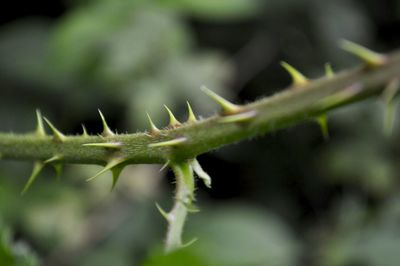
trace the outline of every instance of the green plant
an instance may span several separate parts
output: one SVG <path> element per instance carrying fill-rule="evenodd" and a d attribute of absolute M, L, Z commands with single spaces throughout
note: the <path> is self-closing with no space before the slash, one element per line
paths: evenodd
<path fill-rule="evenodd" d="M 100 112 L 103 125 L 103 133 L 98 136 L 89 136 L 84 128 L 81 136 L 65 136 L 46 117 L 44 120 L 52 131 L 52 135 L 47 135 L 44 128 L 41 113 L 37 110 L 37 128 L 35 132 L 23 135 L 0 133 L 0 156 L 4 159 L 29 160 L 35 161 L 32 173 L 22 193 L 26 192 L 46 165 L 52 165 L 59 175 L 62 167 L 65 163 L 97 164 L 104 165 L 103 169 L 88 181 L 110 170 L 113 174 L 113 188 L 116 184 L 120 173 L 126 165 L 142 163 L 156 163 L 171 167 L 175 175 L 176 181 L 175 203 L 171 211 L 167 213 L 157 206 L 168 222 L 168 227 L 165 248 L 167 252 L 183 247 L 182 233 L 187 213 L 197 210 L 193 203 L 195 199 L 194 193 L 195 187 L 193 171 L 204 181 L 207 186 L 211 186 L 211 179 L 202 169 L 196 158 L 199 155 L 229 144 L 309 120 L 316 120 L 321 126 L 324 136 L 328 137 L 326 114 L 331 109 L 383 93 L 387 105 L 386 132 L 390 132 L 394 109 L 393 100 L 399 87 L 400 53 L 381 55 L 348 41 L 344 41 L 342 47 L 361 58 L 365 64 L 357 68 L 334 74 L 330 67 L 326 67 L 326 76 L 316 80 L 309 80 L 287 63 L 281 63 L 293 77 L 293 85 L 280 93 L 245 105 L 234 105 L 203 86 L 202 90 L 222 107 L 222 113 L 206 119 L 197 120 L 188 102 L 188 120 L 184 123 L 180 123 L 166 106 L 170 118 L 169 125 L 165 128 L 159 130 L 148 116 L 151 128 L 148 132 L 132 134 L 115 134 L 108 126 L 103 114 Z"/>

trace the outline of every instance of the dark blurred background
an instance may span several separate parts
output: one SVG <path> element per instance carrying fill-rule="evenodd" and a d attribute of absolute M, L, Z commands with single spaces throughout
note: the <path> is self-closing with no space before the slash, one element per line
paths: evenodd
<path fill-rule="evenodd" d="M 186 240 L 197 237 L 198 241 L 184 250 L 165 256 L 161 252 L 165 223 L 154 206 L 155 201 L 168 210 L 172 203 L 173 177 L 167 170 L 159 172 L 160 166 L 137 165 L 126 168 L 115 191 L 110 193 L 111 176 L 106 174 L 89 183 L 84 180 L 100 169 L 96 166 L 67 165 L 58 181 L 51 169 L 45 171 L 24 197 L 19 194 L 30 172 L 31 163 L 0 161 L 0 265 L 110 265 L 279 266 L 302 265 L 331 266 L 398 266 L 400 259 L 399 130 L 397 123 L 390 138 L 383 134 L 384 103 L 378 98 L 342 108 L 329 114 L 330 139 L 326 141 L 313 121 L 220 149 L 197 158 L 213 179 L 213 189 L 207 189 L 198 181 L 197 200 L 202 212 L 190 216 L 184 236 Z M 64 133 L 79 134 L 83 122 L 91 134 L 98 134 L 102 129 L 96 109 L 102 110 L 112 128 L 120 132 L 138 132 L 148 128 L 145 112 L 149 112 L 159 127 L 167 125 L 167 115 L 162 106 L 166 103 L 182 120 L 186 118 L 185 105 L 189 99 L 197 115 L 205 117 L 217 112 L 218 107 L 198 90 L 203 84 L 238 103 L 243 103 L 276 93 L 289 85 L 290 78 L 279 65 L 280 60 L 288 61 L 312 79 L 323 75 L 323 65 L 329 61 L 336 72 L 357 65 L 359 61 L 337 48 L 338 40 L 345 38 L 384 53 L 400 47 L 400 1 L 344 0 L 332 1 L 310 0 L 74 0 L 54 1 L 13 1 L 13 6 L 3 6 L 1 10 L 0 51 L 0 131 L 21 133 L 35 129 L 35 109 L 39 108 Z"/>

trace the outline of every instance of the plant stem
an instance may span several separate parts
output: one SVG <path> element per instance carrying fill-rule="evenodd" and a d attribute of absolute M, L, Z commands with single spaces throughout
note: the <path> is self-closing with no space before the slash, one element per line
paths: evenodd
<path fill-rule="evenodd" d="M 176 180 L 176 187 L 175 202 L 173 207 L 171 211 L 167 214 L 168 228 L 165 243 L 165 252 L 169 252 L 173 251 L 182 247 L 182 234 L 186 218 L 188 213 L 188 209 L 191 205 L 194 197 L 194 180 L 193 171 L 188 161 L 184 162 L 171 164 Z"/>
<path fill-rule="evenodd" d="M 234 122 L 222 119 L 227 115 L 216 115 L 207 119 L 194 122 L 190 121 L 177 127 L 168 127 L 155 133 L 123 134 L 103 137 L 99 136 L 66 136 L 63 141 L 57 141 L 51 136 L 42 136 L 35 134 L 12 134 L 0 133 L 0 156 L 4 159 L 31 160 L 47 160 L 54 156 L 61 156 L 63 163 L 106 164 L 114 157 L 123 158 L 126 164 L 151 163 L 164 163 L 169 160 L 183 161 L 214 149 L 251 137 L 273 131 L 315 118 L 334 108 L 367 98 L 381 94 L 385 85 L 395 78 L 400 76 L 400 52 L 387 56 L 388 60 L 382 65 L 374 67 L 359 67 L 351 70 L 343 71 L 331 77 L 326 77 L 310 81 L 300 88 L 290 87 L 278 94 L 241 106 L 242 112 L 255 112 L 255 117 L 245 122 Z M 82 145 L 89 143 L 103 143 L 111 142 L 120 144 L 118 149 Z M 165 141 L 168 145 L 153 145 Z"/>

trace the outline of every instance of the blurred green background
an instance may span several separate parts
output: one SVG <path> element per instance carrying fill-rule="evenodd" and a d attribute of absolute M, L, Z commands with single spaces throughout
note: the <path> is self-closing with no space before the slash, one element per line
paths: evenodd
<path fill-rule="evenodd" d="M 155 266 L 159 265 L 224 266 L 398 266 L 400 260 L 399 125 L 395 124 L 393 135 L 388 138 L 383 135 L 383 102 L 373 99 L 329 113 L 331 139 L 325 142 L 315 122 L 306 123 L 200 156 L 203 167 L 213 178 L 213 189 L 207 189 L 198 181 L 197 200 L 202 211 L 189 217 L 184 237 L 188 241 L 195 237 L 199 240 L 186 249 L 166 256 L 162 254 L 162 243 L 166 224 L 153 205 L 156 201 L 166 209 L 172 205 L 173 177 L 169 171 L 159 172 L 159 166 L 139 165 L 126 168 L 115 191 L 110 193 L 111 176 L 104 175 L 89 183 L 84 180 L 99 170 L 98 166 L 68 165 L 58 181 L 50 169 L 46 170 L 25 196 L 21 197 L 20 192 L 30 172 L 31 162 L 0 161 L 0 265 L 36 265 L 119 266 L 132 265 Z M 108 119 L 110 126 L 120 132 L 133 132 L 146 130 L 146 110 L 160 127 L 168 123 L 162 104 L 170 106 L 180 119 L 185 119 L 185 101 L 189 100 L 197 114 L 205 117 L 216 112 L 218 107 L 199 91 L 202 84 L 237 102 L 246 102 L 278 92 L 289 84 L 290 78 L 279 65 L 280 60 L 288 61 L 311 78 L 322 76 L 324 62 L 331 62 L 336 71 L 356 65 L 358 61 L 337 48 L 338 39 L 346 38 L 379 51 L 390 51 L 400 47 L 400 1 L 346 0 L 331 1 L 307 0 L 56 0 L 49 2 L 20 2 L 18 7 L 2 7 L 0 37 L 0 131 L 26 133 L 35 127 L 34 111 L 37 107 L 65 133 L 79 134 L 83 122 L 93 135 L 102 131 L 96 108 L 101 109 Z"/>

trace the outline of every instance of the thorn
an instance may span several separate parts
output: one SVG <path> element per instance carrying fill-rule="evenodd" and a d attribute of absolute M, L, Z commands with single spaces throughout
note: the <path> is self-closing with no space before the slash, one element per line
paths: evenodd
<path fill-rule="evenodd" d="M 394 101 L 394 99 L 398 93 L 400 88 L 400 82 L 398 78 L 395 78 L 390 82 L 384 90 L 382 96 L 382 101 L 383 99 L 385 105 L 384 124 L 384 132 L 385 136 L 389 137 L 392 133 L 394 125 L 395 120 L 396 108 L 396 104 Z"/>
<path fill-rule="evenodd" d="M 282 67 L 286 69 L 286 70 L 290 75 L 292 78 L 294 87 L 295 86 L 302 86 L 308 83 L 308 79 L 300 72 L 292 66 L 286 62 L 282 61 L 281 64 Z"/>
<path fill-rule="evenodd" d="M 170 109 L 165 105 L 164 106 L 168 113 L 169 117 L 169 126 L 174 128 L 180 126 L 181 124 L 175 117 Z"/>
<path fill-rule="evenodd" d="M 206 187 L 211 188 L 211 177 L 203 170 L 201 166 L 197 160 L 198 159 L 193 159 L 191 163 L 191 165 L 194 171 L 203 182 L 206 186 Z"/>
<path fill-rule="evenodd" d="M 113 191 L 116 185 L 122 171 L 124 167 L 125 166 L 117 166 L 111 169 L 112 175 L 113 181 L 112 179 L 112 184 L 111 191 Z"/>
<path fill-rule="evenodd" d="M 63 134 L 56 128 L 55 127 L 48 119 L 44 117 L 45 122 L 46 122 L 52 131 L 55 139 L 56 141 L 63 142 L 66 140 L 66 136 Z"/>
<path fill-rule="evenodd" d="M 196 213 L 200 212 L 200 210 L 196 205 L 192 204 L 185 204 L 184 202 L 185 207 L 189 213 Z"/>
<path fill-rule="evenodd" d="M 186 142 L 187 140 L 188 139 L 184 137 L 180 137 L 175 139 L 167 141 L 166 141 L 155 143 L 148 144 L 148 147 L 153 148 L 153 147 L 157 147 L 174 146 L 179 145 Z"/>
<path fill-rule="evenodd" d="M 170 217 L 169 213 L 164 210 L 158 203 L 155 203 L 156 207 L 162 216 L 168 221 L 170 221 Z"/>
<path fill-rule="evenodd" d="M 165 168 L 169 166 L 170 161 L 169 160 L 160 168 L 159 172 L 163 171 Z"/>
<path fill-rule="evenodd" d="M 197 119 L 193 112 L 193 111 L 189 102 L 187 100 L 186 104 L 187 102 L 188 113 L 188 117 L 187 122 L 189 123 L 193 123 L 197 122 Z"/>
<path fill-rule="evenodd" d="M 182 245 L 182 248 L 186 248 L 190 246 L 195 243 L 198 239 L 199 238 L 194 237 L 196 238 L 194 238 L 188 242 Z"/>
<path fill-rule="evenodd" d="M 242 108 L 241 107 L 230 102 L 225 99 L 206 87 L 207 86 L 201 86 L 201 90 L 221 106 L 224 114 L 235 114 L 241 111 Z"/>
<path fill-rule="evenodd" d="M 322 114 L 316 118 L 316 120 L 319 125 L 323 136 L 325 140 L 328 140 L 329 138 L 329 132 L 327 120 L 327 116 L 326 114 Z"/>
<path fill-rule="evenodd" d="M 82 146 L 97 147 L 107 148 L 114 149 L 120 149 L 122 145 L 122 143 L 118 142 L 101 142 L 99 143 L 88 143 L 82 144 Z"/>
<path fill-rule="evenodd" d="M 61 163 L 53 163 L 52 165 L 56 174 L 56 177 L 59 178 L 60 178 L 60 177 L 62 173 L 63 164 Z"/>
<path fill-rule="evenodd" d="M 360 45 L 350 41 L 346 40 L 342 40 L 340 43 L 340 47 L 344 50 L 354 55 L 359 58 L 367 64 L 367 66 L 371 67 L 375 67 L 380 66 L 386 63 L 387 59 L 387 57 L 386 56 L 375 52 Z"/>
<path fill-rule="evenodd" d="M 80 125 L 82 126 L 82 132 L 83 130 L 82 136 L 84 137 L 88 137 L 89 135 L 87 132 L 86 128 L 84 124 Z"/>
<path fill-rule="evenodd" d="M 54 155 L 54 156 L 50 158 L 45 161 L 44 160 L 44 164 L 47 164 L 62 160 L 63 158 L 63 156 L 59 155 Z"/>
<path fill-rule="evenodd" d="M 35 132 L 37 136 L 42 137 L 46 136 L 46 133 L 43 124 L 43 119 L 41 113 L 39 109 L 36 109 L 36 115 L 37 125 L 36 130 Z"/>
<path fill-rule="evenodd" d="M 102 136 L 106 137 L 110 136 L 114 136 L 115 135 L 113 131 L 109 128 L 105 119 L 105 118 L 100 109 L 98 109 L 98 111 L 102 121 L 103 129 Z"/>
<path fill-rule="evenodd" d="M 44 163 L 40 161 L 36 161 L 33 166 L 33 168 L 32 173 L 24 187 L 21 193 L 21 195 L 24 195 L 29 189 L 35 180 L 42 170 L 44 166 Z"/>
<path fill-rule="evenodd" d="M 147 113 L 146 112 L 149 121 L 150 127 L 150 133 L 153 134 L 158 134 L 160 131 L 155 125 L 152 120 L 149 114 Z"/>
<path fill-rule="evenodd" d="M 334 76 L 335 75 L 331 65 L 330 63 L 326 63 L 325 66 L 325 71 L 326 77 L 330 78 Z"/>
<path fill-rule="evenodd" d="M 257 115 L 257 111 L 253 110 L 250 111 L 233 115 L 225 116 L 219 118 L 218 122 L 223 123 L 227 123 L 244 122 L 249 121 Z"/>
<path fill-rule="evenodd" d="M 110 160 L 103 169 L 96 174 L 90 178 L 85 181 L 90 181 L 99 176 L 110 170 L 111 170 L 126 161 L 122 158 L 115 158 L 111 160 Z"/>

